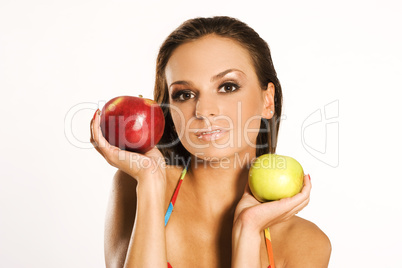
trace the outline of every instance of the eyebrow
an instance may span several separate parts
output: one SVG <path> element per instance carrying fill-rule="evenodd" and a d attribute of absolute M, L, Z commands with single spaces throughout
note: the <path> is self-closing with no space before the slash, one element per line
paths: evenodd
<path fill-rule="evenodd" d="M 170 88 L 171 86 L 179 84 L 180 85 L 185 85 L 189 86 L 187 85 L 192 85 L 192 83 L 184 80 L 178 80 L 180 81 L 176 81 L 170 84 L 169 87 Z"/>
<path fill-rule="evenodd" d="M 233 69 L 228 69 L 216 75 L 211 78 L 211 82 L 215 81 L 225 76 L 226 74 L 237 71 L 238 72 L 240 72 L 245 75 L 246 74 L 242 71 L 238 69 L 232 68 Z"/>
<path fill-rule="evenodd" d="M 239 69 L 231 68 L 232 69 L 228 69 L 212 77 L 210 81 L 213 82 L 223 77 L 229 73 L 237 71 L 238 72 L 240 72 L 245 75 L 245 73 Z M 191 82 L 183 80 L 179 80 L 174 82 L 169 85 L 169 89 L 172 85 L 178 85 L 176 84 L 183 85 L 194 85 Z"/>

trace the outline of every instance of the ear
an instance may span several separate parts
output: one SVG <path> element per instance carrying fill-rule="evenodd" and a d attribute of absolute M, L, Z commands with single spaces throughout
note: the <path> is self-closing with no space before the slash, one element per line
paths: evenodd
<path fill-rule="evenodd" d="M 275 86 L 271 81 L 268 85 L 266 90 L 263 90 L 263 93 L 264 105 L 262 113 L 262 117 L 266 119 L 271 119 L 275 113 L 275 103 L 274 99 L 275 95 Z"/>

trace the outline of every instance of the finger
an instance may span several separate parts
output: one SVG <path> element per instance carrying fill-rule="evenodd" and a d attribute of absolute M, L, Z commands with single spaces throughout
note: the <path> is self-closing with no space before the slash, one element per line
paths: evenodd
<path fill-rule="evenodd" d="M 310 200 L 310 198 L 308 198 L 304 200 L 290 211 L 289 210 L 289 214 L 296 214 L 305 208 L 308 204 Z"/>
<path fill-rule="evenodd" d="M 94 131 L 93 131 L 95 119 L 96 119 L 100 112 L 100 111 L 101 110 L 97 109 L 91 121 L 90 126 L 90 141 L 91 143 L 97 151 L 99 153 L 103 156 L 104 156 L 103 152 L 100 150 L 97 142 L 94 138 Z"/>
<path fill-rule="evenodd" d="M 299 193 L 292 197 L 282 199 L 277 201 L 271 202 L 268 203 L 274 204 L 281 208 L 282 213 L 285 212 L 284 215 L 287 215 L 294 214 L 298 211 L 305 207 L 308 204 L 310 195 L 311 185 L 308 175 L 304 176 L 304 185 L 300 193 Z M 275 202 L 279 202 L 276 205 Z"/>
<path fill-rule="evenodd" d="M 309 192 L 310 192 L 311 188 L 312 188 L 311 179 L 310 175 L 308 174 L 304 176 L 304 186 L 303 189 L 301 189 Z M 306 187 L 308 188 L 304 189 Z"/>
<path fill-rule="evenodd" d="M 286 221 L 290 219 L 307 206 L 309 199 L 303 201 L 301 201 L 303 202 L 294 207 L 289 210 L 282 210 L 282 212 L 281 214 L 279 210 L 278 213 L 276 218 L 275 223 L 278 222 Z"/>
<path fill-rule="evenodd" d="M 120 169 L 126 173 L 129 174 L 136 179 L 142 175 L 140 174 L 147 174 L 157 172 L 158 168 L 163 167 L 163 163 L 159 163 L 157 159 L 152 159 L 139 153 L 131 152 L 125 150 L 121 150 L 121 149 L 117 147 L 111 146 L 110 149 L 106 150 L 105 158 L 107 159 L 110 164 Z"/>
<path fill-rule="evenodd" d="M 103 156 L 103 153 L 99 150 L 98 145 L 95 141 L 94 139 L 93 128 L 94 119 L 95 119 L 97 114 L 99 110 L 98 108 L 95 112 L 95 113 L 92 119 L 91 118 L 90 127 L 90 141 L 91 143 L 97 151 L 99 153 Z"/>
<path fill-rule="evenodd" d="M 106 153 L 110 154 L 111 152 L 115 154 L 118 154 L 118 148 L 111 145 L 109 143 L 104 137 L 100 126 L 100 113 L 99 109 L 95 112 L 91 125 L 91 141 L 94 146 L 98 152 L 102 154 L 105 158 Z"/>
<path fill-rule="evenodd" d="M 120 169 L 125 172 L 135 177 L 142 168 L 150 166 L 150 159 L 138 153 L 130 152 L 119 148 L 110 144 L 105 138 L 102 133 L 100 125 L 100 110 L 95 115 L 93 120 L 92 127 L 92 136 L 97 149 L 103 156 L 109 164 Z"/>
<path fill-rule="evenodd" d="M 102 151 L 102 148 L 107 148 L 110 146 L 111 146 L 104 137 L 101 130 L 100 125 L 100 112 L 98 109 L 93 119 L 92 127 L 92 131 L 93 135 L 92 134 L 93 139 L 96 143 L 98 148 L 100 148 Z"/>
<path fill-rule="evenodd" d="M 301 195 L 305 198 L 303 202 L 300 206 L 304 205 L 304 207 L 309 203 L 310 199 L 311 192 L 312 186 L 310 176 L 309 174 L 304 177 L 304 186 L 301 192 Z"/>
<path fill-rule="evenodd" d="M 105 158 L 108 163 L 116 167 L 115 162 L 116 164 L 115 158 L 121 159 L 125 158 L 121 156 L 119 158 L 120 152 L 119 154 L 120 149 L 117 147 L 113 146 L 104 138 L 100 125 L 100 113 L 99 109 L 98 109 L 95 114 L 92 123 L 91 127 L 92 137 L 92 143 L 98 152 Z"/>
<path fill-rule="evenodd" d="M 97 111 L 100 109 L 97 109 L 94 114 L 93 117 L 90 122 L 90 140 L 92 144 L 93 138 L 93 134 L 92 127 L 95 116 L 96 118 Z"/>
<path fill-rule="evenodd" d="M 295 197 L 299 203 L 297 206 L 298 207 L 302 206 L 302 204 L 303 204 L 307 205 L 309 201 L 310 197 L 311 189 L 312 188 L 311 185 L 310 177 L 309 175 L 305 175 L 304 178 L 304 185 L 300 193 L 298 193 Z"/>
<path fill-rule="evenodd" d="M 90 126 L 91 138 L 92 136 L 92 125 L 98 113 L 99 109 L 97 109 L 94 114 L 93 117 L 90 122 Z"/>
<path fill-rule="evenodd" d="M 298 194 L 293 197 L 296 204 L 296 206 L 290 210 L 288 214 L 291 215 L 297 214 L 299 212 L 307 206 L 310 200 L 311 184 L 310 177 L 311 176 L 308 175 L 304 176 L 304 185 L 302 191 Z M 296 203 L 299 202 L 298 204 Z"/>
<path fill-rule="evenodd" d="M 309 201 L 309 199 L 308 199 L 304 201 L 291 211 L 289 214 L 293 215 L 298 213 L 302 210 L 308 205 Z"/>
<path fill-rule="evenodd" d="M 97 115 L 99 109 L 97 109 L 94 114 L 93 117 L 90 122 L 90 140 L 93 145 L 94 142 L 94 138 L 93 127 L 94 121 Z"/>
<path fill-rule="evenodd" d="M 305 175 L 304 178 L 303 187 L 300 192 L 292 197 L 288 198 L 286 198 L 289 203 L 289 205 L 291 205 L 295 206 L 295 207 L 301 203 L 305 200 L 309 198 L 311 190 L 311 183 L 309 177 L 309 175 Z"/>

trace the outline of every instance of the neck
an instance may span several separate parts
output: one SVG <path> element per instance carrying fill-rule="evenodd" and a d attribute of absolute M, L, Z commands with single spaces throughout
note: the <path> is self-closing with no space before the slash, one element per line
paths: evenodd
<path fill-rule="evenodd" d="M 194 196 L 199 202 L 201 206 L 204 205 L 218 212 L 223 210 L 234 209 L 243 194 L 248 178 L 248 171 L 255 154 L 249 153 L 237 154 L 231 158 L 227 158 L 220 160 L 209 161 L 192 156 L 188 172 L 190 181 L 193 187 Z"/>

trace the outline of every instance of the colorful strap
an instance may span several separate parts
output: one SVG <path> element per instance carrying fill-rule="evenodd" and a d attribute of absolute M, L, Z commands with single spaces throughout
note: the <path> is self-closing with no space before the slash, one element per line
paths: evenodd
<path fill-rule="evenodd" d="M 165 226 L 166 226 L 168 222 L 172 212 L 173 212 L 173 208 L 177 198 L 182 182 L 186 174 L 187 170 L 187 165 L 183 170 L 173 195 L 169 204 L 169 206 L 165 215 Z M 172 268 L 172 267 L 168 261 L 167 266 L 168 268 Z"/>
<path fill-rule="evenodd" d="M 165 226 L 166 226 L 168 222 L 172 212 L 181 186 L 183 180 L 186 174 L 187 170 L 187 165 L 183 170 L 181 174 L 181 176 L 179 180 L 173 195 L 171 200 L 169 204 L 169 206 L 165 215 Z"/>
<path fill-rule="evenodd" d="M 270 231 L 268 227 L 267 229 L 264 230 L 266 244 L 268 256 L 268 258 L 270 262 L 270 266 L 267 268 L 275 268 L 273 253 L 271 239 Z"/>

